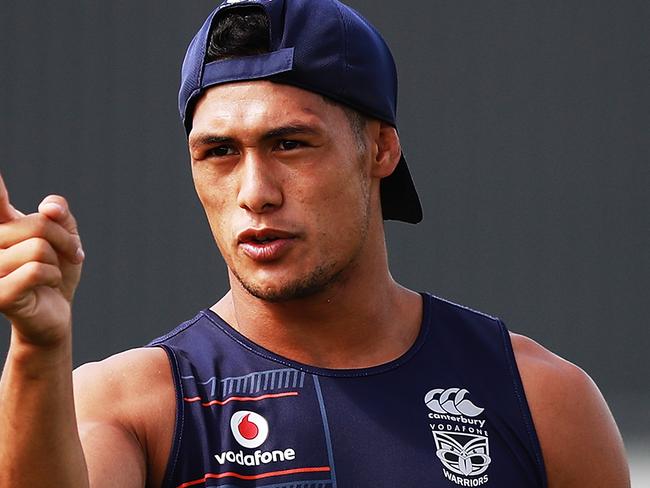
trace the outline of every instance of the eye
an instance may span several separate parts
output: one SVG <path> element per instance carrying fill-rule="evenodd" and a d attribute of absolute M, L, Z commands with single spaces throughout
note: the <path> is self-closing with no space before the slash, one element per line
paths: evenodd
<path fill-rule="evenodd" d="M 206 157 L 223 157 L 232 155 L 236 154 L 235 148 L 229 145 L 222 145 L 216 146 L 206 151 Z"/>
<path fill-rule="evenodd" d="M 292 140 L 281 140 L 278 144 L 278 149 L 279 149 L 283 151 L 288 151 L 297 149 L 304 146 L 303 142 Z"/>

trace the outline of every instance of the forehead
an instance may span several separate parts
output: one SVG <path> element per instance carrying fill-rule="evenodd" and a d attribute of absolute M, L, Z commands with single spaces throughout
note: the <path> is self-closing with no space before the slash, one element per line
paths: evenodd
<path fill-rule="evenodd" d="M 193 116 L 192 132 L 200 131 L 239 128 L 243 129 L 266 128 L 280 124 L 296 122 L 320 125 L 337 124 L 336 119 L 344 116 L 343 110 L 334 104 L 326 102 L 322 96 L 296 87 L 265 81 L 248 81 L 219 85 L 208 89 L 196 106 Z"/>

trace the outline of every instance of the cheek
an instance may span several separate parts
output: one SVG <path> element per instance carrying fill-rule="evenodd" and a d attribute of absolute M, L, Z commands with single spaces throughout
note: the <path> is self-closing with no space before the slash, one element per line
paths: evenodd
<path fill-rule="evenodd" d="M 326 215 L 330 218 L 337 220 L 342 225 L 354 225 L 354 222 L 365 217 L 368 204 L 367 199 L 368 193 L 367 182 L 357 168 L 345 172 L 341 171 L 333 177 L 324 185 L 322 195 L 320 199 L 322 203 L 319 208 Z"/>
<path fill-rule="evenodd" d="M 192 167 L 192 174 L 196 192 L 206 212 L 224 208 L 231 197 L 232 199 L 232 178 L 227 175 L 222 174 L 212 169 L 206 164 L 198 164 Z"/>
<path fill-rule="evenodd" d="M 294 193 L 301 202 L 308 203 L 319 208 L 335 207 L 340 210 L 342 205 L 354 205 L 364 202 L 368 193 L 369 177 L 360 161 L 349 159 L 350 155 L 337 152 L 327 155 L 325 159 L 311 164 L 306 168 L 299 168 L 289 176 L 289 185 L 297 190 Z"/>
<path fill-rule="evenodd" d="M 218 179 L 204 172 L 193 171 L 195 190 L 204 210 L 215 239 L 220 248 L 223 248 L 222 243 L 227 236 L 228 230 L 227 225 L 231 211 L 229 210 L 233 198 L 229 188 L 227 179 L 223 178 Z"/>
<path fill-rule="evenodd" d="M 306 214 L 307 221 L 314 231 L 315 240 L 314 245 L 322 251 L 328 253 L 335 249 L 339 250 L 357 246 L 359 241 L 366 230 L 369 212 L 368 191 L 366 181 L 359 172 L 355 170 L 336 174 L 330 173 L 312 181 L 296 195 L 296 200 Z"/>

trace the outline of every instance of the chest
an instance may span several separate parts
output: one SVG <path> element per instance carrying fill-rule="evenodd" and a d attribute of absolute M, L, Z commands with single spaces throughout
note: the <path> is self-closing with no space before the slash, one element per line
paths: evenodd
<path fill-rule="evenodd" d="M 447 385 L 437 389 L 436 380 L 425 375 L 396 374 L 342 378 L 323 377 L 289 368 L 253 371 L 243 376 L 202 378 L 189 375 L 183 376 L 182 437 L 177 434 L 174 482 L 169 486 L 287 486 L 324 487 L 360 487 L 429 486 L 443 488 L 457 486 L 535 486 L 526 480 L 526 467 L 512 461 L 511 451 L 516 442 L 482 404 L 481 399 L 473 397 L 469 390 Z"/>

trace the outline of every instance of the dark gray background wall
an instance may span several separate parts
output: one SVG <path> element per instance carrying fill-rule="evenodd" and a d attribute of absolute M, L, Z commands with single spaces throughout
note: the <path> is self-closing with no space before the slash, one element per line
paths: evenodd
<path fill-rule="evenodd" d="M 425 222 L 418 226 L 388 224 L 393 274 L 412 289 L 427 290 L 504 318 L 513 330 L 527 334 L 586 369 L 600 385 L 628 439 L 650 430 L 649 372 L 650 206 L 649 133 L 650 125 L 648 3 L 643 1 L 398 1 L 356 0 L 350 1 L 379 27 L 393 48 L 401 72 L 400 134 L 425 207 Z M 113 0 L 109 2 L 26 0 L 0 3 L 0 168 L 17 207 L 30 212 L 47 193 L 62 193 L 69 198 L 80 223 L 87 260 L 75 307 L 75 362 L 79 364 L 142 344 L 214 302 L 226 289 L 225 272 L 192 188 L 187 154 L 175 104 L 179 66 L 187 43 L 214 3 L 202 0 L 169 2 Z M 8 327 L 0 328 L 0 351 L 7 350 Z"/>

